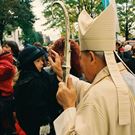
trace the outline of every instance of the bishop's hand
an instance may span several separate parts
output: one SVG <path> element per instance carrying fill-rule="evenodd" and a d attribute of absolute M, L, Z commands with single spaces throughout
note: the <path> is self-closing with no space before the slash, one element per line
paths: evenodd
<path fill-rule="evenodd" d="M 60 82 L 59 85 L 58 91 L 56 96 L 57 98 L 58 103 L 62 106 L 64 110 L 71 107 L 75 107 L 75 103 L 76 101 L 77 95 L 76 91 L 73 86 L 72 79 L 73 78 L 69 77 L 68 76 L 67 85 L 63 82 Z"/>

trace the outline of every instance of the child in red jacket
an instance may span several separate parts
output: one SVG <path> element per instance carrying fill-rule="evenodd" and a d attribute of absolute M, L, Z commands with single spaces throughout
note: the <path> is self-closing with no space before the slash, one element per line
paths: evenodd
<path fill-rule="evenodd" d="M 20 126 L 18 122 L 19 121 L 16 121 L 15 126 L 17 135 L 26 135 L 26 134 Z"/>
<path fill-rule="evenodd" d="M 6 52 L 2 52 L 2 50 L 0 50 L 0 135 L 5 135 L 3 134 L 10 135 L 16 134 L 14 133 L 16 132 L 15 130 L 13 114 L 13 82 L 13 78 L 15 74 L 16 70 L 15 66 L 13 64 L 13 57 L 11 53 Z"/>

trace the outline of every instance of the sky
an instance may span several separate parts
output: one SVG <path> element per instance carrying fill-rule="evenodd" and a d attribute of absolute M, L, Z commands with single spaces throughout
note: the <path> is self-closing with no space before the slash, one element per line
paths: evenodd
<path fill-rule="evenodd" d="M 44 17 L 42 11 L 43 13 L 44 7 L 41 1 L 43 0 L 34 0 L 32 3 L 33 8 L 32 9 L 35 15 L 38 19 L 38 21 L 37 19 L 34 25 L 35 30 L 38 31 L 39 31 L 48 36 L 50 36 L 51 40 L 53 40 L 53 41 L 59 38 L 60 36 L 60 31 L 57 29 L 51 29 L 46 30 L 45 31 L 46 27 L 42 25 L 46 22 L 46 19 Z"/>
<path fill-rule="evenodd" d="M 41 0 L 34 0 L 32 3 L 33 8 L 32 9 L 34 13 L 38 19 L 35 23 L 34 26 L 37 32 L 38 31 L 43 31 L 45 27 L 46 26 L 42 26 L 45 22 L 46 21 L 43 15 L 43 13 L 42 13 L 44 8 L 41 2 Z"/>

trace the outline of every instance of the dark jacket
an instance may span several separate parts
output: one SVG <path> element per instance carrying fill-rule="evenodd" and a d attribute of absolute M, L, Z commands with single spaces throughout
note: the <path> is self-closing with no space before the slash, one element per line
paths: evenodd
<path fill-rule="evenodd" d="M 21 126 L 25 130 L 28 135 L 39 135 L 39 130 L 40 126 L 45 125 L 49 123 L 51 126 L 51 133 L 48 135 L 54 135 L 53 122 L 53 121 L 59 114 L 61 110 L 61 108 L 58 104 L 56 98 L 56 94 L 58 87 L 58 81 L 55 74 L 50 74 L 43 70 L 42 72 L 30 71 L 24 71 L 20 73 L 20 77 L 15 86 L 15 95 L 16 111 L 17 117 Z"/>
<path fill-rule="evenodd" d="M 125 63 L 134 74 L 135 74 L 135 58 L 132 58 L 132 54 L 131 51 L 126 51 L 128 52 L 124 52 L 124 55 L 123 60 Z"/>

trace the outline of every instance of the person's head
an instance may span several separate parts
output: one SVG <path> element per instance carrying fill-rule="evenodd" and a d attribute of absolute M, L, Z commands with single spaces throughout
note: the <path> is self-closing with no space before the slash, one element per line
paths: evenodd
<path fill-rule="evenodd" d="M 135 53 L 135 45 L 133 45 L 132 48 L 133 56 Z"/>
<path fill-rule="evenodd" d="M 126 46 L 125 44 L 124 51 L 125 52 L 131 51 L 132 47 L 131 45 L 127 44 Z"/>
<path fill-rule="evenodd" d="M 78 77 L 80 77 L 82 74 L 80 63 L 79 59 L 80 51 L 79 45 L 74 41 L 73 40 L 69 40 L 70 44 L 71 54 L 71 68 L 70 73 Z M 55 41 L 55 42 L 52 47 L 52 49 L 58 53 L 60 55 L 62 63 L 63 65 L 64 59 L 64 54 L 65 42 L 65 38 L 63 37 L 59 39 Z"/>
<path fill-rule="evenodd" d="M 121 47 L 122 43 L 118 40 L 116 40 L 116 50 L 119 51 L 117 50 Z"/>
<path fill-rule="evenodd" d="M 83 73 L 84 73 L 85 77 L 86 80 L 90 82 L 92 82 L 97 74 L 102 69 L 106 66 L 105 57 L 104 59 L 104 54 L 103 52 L 99 52 L 87 50 L 83 51 L 82 51 L 80 55 L 80 61 Z"/>
<path fill-rule="evenodd" d="M 40 57 L 35 60 L 33 61 L 35 62 L 33 62 L 38 71 L 41 72 L 44 65 L 43 57 Z"/>
<path fill-rule="evenodd" d="M 41 47 L 42 49 L 42 46 L 40 42 L 34 42 L 34 44 L 33 45 L 37 47 Z"/>
<path fill-rule="evenodd" d="M 2 46 L 3 50 L 3 51 L 7 52 L 11 52 L 15 58 L 17 58 L 19 53 L 19 48 L 16 42 L 14 41 L 5 41 Z"/>
<path fill-rule="evenodd" d="M 28 47 L 21 51 L 18 58 L 19 64 L 19 68 L 22 70 L 38 70 L 36 71 L 41 72 L 42 69 L 44 64 L 43 62 L 43 58 L 44 52 L 43 50 L 33 46 L 29 47 Z"/>
<path fill-rule="evenodd" d="M 115 47 L 116 42 L 115 35 L 116 28 L 114 18 L 114 14 L 113 7 L 111 4 L 107 9 L 102 12 L 98 17 L 94 19 L 90 17 L 90 15 L 85 11 L 87 10 L 83 10 L 79 16 L 78 20 L 79 32 L 79 36 L 81 52 L 80 59 L 83 72 L 85 76 L 86 80 L 92 83 L 98 73 L 106 66 L 106 62 L 104 54 L 105 52 L 109 51 L 113 52 L 113 50 L 115 50 L 116 45 Z M 112 14 L 112 16 L 109 15 Z"/>
<path fill-rule="evenodd" d="M 47 66 L 48 64 L 48 52 L 46 48 L 42 46 L 40 42 L 36 42 L 32 45 L 35 46 L 40 49 L 43 49 L 44 51 L 44 66 Z"/>

